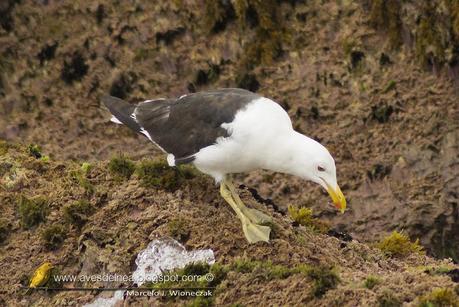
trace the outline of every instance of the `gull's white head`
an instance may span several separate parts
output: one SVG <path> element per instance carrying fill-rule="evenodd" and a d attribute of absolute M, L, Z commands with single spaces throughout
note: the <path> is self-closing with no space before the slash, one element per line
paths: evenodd
<path fill-rule="evenodd" d="M 312 181 L 322 186 L 329 194 L 336 208 L 340 210 L 343 214 L 346 208 L 346 200 L 337 182 L 335 162 L 328 150 L 320 143 L 299 133 L 295 133 L 295 142 L 296 148 L 295 152 L 291 157 L 291 163 L 289 164 L 293 167 L 287 172 L 305 179 Z"/>

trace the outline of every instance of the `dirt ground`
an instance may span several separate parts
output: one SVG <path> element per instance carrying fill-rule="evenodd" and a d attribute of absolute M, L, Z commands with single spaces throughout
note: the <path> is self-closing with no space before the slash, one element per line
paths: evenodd
<path fill-rule="evenodd" d="M 319 298 L 310 296 L 311 282 L 298 273 L 283 279 L 263 279 L 255 273 L 230 272 L 219 286 L 214 302 L 218 305 L 253 304 L 332 306 L 378 305 L 386 297 L 395 297 L 400 304 L 416 305 L 421 297 L 436 287 L 453 289 L 456 285 L 448 275 L 426 273 L 427 268 L 455 268 L 447 257 L 459 262 L 459 147 L 459 110 L 456 66 L 452 65 L 456 49 L 446 49 L 453 59 L 443 64 L 435 48 L 429 65 L 423 65 L 419 51 L 422 22 L 417 29 L 414 16 L 422 16 L 414 2 L 406 1 L 402 11 L 402 42 L 394 48 L 391 33 L 374 26 L 369 1 L 269 1 L 261 8 L 249 1 L 222 1 L 215 7 L 208 1 L 52 1 L 23 1 L 0 2 L 0 119 L 0 138 L 8 142 L 3 153 L 0 147 L 0 203 L 3 219 L 7 220 L 8 236 L 0 247 L 0 302 L 9 305 L 80 305 L 91 301 L 97 293 L 68 292 L 25 295 L 19 288 L 37 266 L 47 259 L 67 274 L 94 273 L 101 267 L 105 272 L 130 273 L 136 255 L 156 236 L 170 235 L 169 223 L 178 217 L 186 220 L 187 238 L 184 243 L 188 249 L 212 248 L 219 264 L 230 264 L 236 259 L 247 258 L 288 266 L 304 263 L 335 266 L 342 282 Z M 108 121 L 110 115 L 100 104 L 100 97 L 108 93 L 133 101 L 162 97 L 175 97 L 189 92 L 221 87 L 245 87 L 276 100 L 288 111 L 297 130 L 322 142 L 335 157 L 339 183 L 348 201 L 348 209 L 342 216 L 328 205 L 328 196 L 317 186 L 290 176 L 263 171 L 237 175 L 238 183 L 257 190 L 261 197 L 272 199 L 275 207 L 257 202 L 247 189 L 242 190 L 245 201 L 272 214 L 278 227 L 272 243 L 249 245 L 244 241 L 238 220 L 220 197 L 211 179 L 198 176 L 185 182 L 174 192 L 144 187 L 136 174 L 128 180 L 118 180 L 107 170 L 109 161 L 116 154 L 123 153 L 135 161 L 162 156 L 160 152 L 146 139 Z M 394 230 L 402 231 L 425 247 L 428 256 L 414 255 L 401 259 L 388 258 L 371 245 Z M 293 224 L 286 213 L 288 205 L 312 207 L 317 218 L 329 222 L 333 229 L 349 234 L 354 240 L 349 242 Z M 22 228 L 17 206 L 20 195 L 45 197 L 49 206 L 46 221 L 29 229 Z M 83 198 L 96 209 L 81 228 L 67 225 L 62 207 Z M 42 245 L 41 233 L 52 224 L 64 225 L 66 236 L 61 248 L 50 251 Z M 371 289 L 361 286 L 369 275 L 379 275 L 381 283 Z M 38 144 L 45 161 L 30 156 L 29 144 Z M 79 172 L 84 161 L 93 166 L 84 179 Z M 242 2 L 249 4 L 243 19 L 238 14 Z M 457 49 L 457 40 L 444 34 L 443 41 L 451 41 Z M 129 299 L 125 304 L 143 304 L 143 300 Z M 173 301 L 184 305 L 190 301 Z"/>

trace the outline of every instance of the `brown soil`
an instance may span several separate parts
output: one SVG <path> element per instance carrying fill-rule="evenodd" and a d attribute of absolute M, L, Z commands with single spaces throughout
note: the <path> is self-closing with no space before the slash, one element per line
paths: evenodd
<path fill-rule="evenodd" d="M 438 63 L 426 70 L 410 40 L 394 49 L 390 34 L 373 27 L 366 1 L 282 1 L 276 5 L 277 19 L 282 21 L 282 52 L 273 52 L 271 44 L 264 45 L 263 62 L 257 63 L 248 47 L 264 24 L 254 25 L 249 16 L 245 26 L 227 6 L 223 11 L 220 26 L 212 29 L 206 11 L 206 1 L 121 2 L 51 1 L 5 1 L 0 4 L 0 13 L 5 16 L 0 25 L 0 137 L 10 143 L 36 143 L 51 160 L 47 163 L 29 156 L 25 147 L 13 145 L 0 161 L 14 165 L 14 177 L 9 167 L 1 173 L 0 206 L 10 224 L 10 234 L 0 249 L 1 269 L 0 304 L 17 305 L 79 304 L 91 301 L 96 294 L 70 292 L 26 295 L 14 285 L 20 285 L 40 263 L 48 259 L 68 274 L 102 267 L 107 272 L 130 273 L 136 254 L 156 236 L 168 235 L 167 223 L 178 216 L 187 220 L 190 233 L 186 248 L 213 248 L 219 263 L 231 263 L 235 258 L 246 257 L 287 265 L 320 263 L 337 266 L 342 282 L 320 299 L 310 297 L 311 282 L 298 275 L 278 280 L 261 280 L 252 274 L 230 272 L 215 303 L 314 305 L 376 305 L 384 293 L 390 292 L 402 302 L 411 304 L 434 287 L 455 287 L 449 276 L 425 274 L 425 266 L 441 267 L 449 264 L 418 255 L 403 259 L 386 258 L 381 252 L 357 241 L 372 243 L 394 230 L 402 230 L 413 238 L 418 238 L 429 254 L 438 258 L 450 257 L 459 262 L 459 216 L 458 212 L 459 164 L 459 106 L 454 83 L 448 78 L 453 70 L 442 70 Z M 220 197 L 211 179 L 198 177 L 186 182 L 174 193 L 143 187 L 136 176 L 124 181 L 116 180 L 107 170 L 108 159 L 120 151 L 135 160 L 161 155 L 159 151 L 144 138 L 109 122 L 109 113 L 101 107 L 99 98 L 108 92 L 134 102 L 146 98 L 177 96 L 191 91 L 234 86 L 249 88 L 277 101 L 288 111 L 298 130 L 321 141 L 335 157 L 340 185 L 348 200 L 348 211 L 342 216 L 327 205 L 328 199 L 319 187 L 290 176 L 262 171 L 238 176 L 239 182 L 256 189 L 263 198 L 271 198 L 280 210 L 267 206 L 279 227 L 271 244 L 249 245 L 244 241 L 238 220 Z M 63 224 L 62 206 L 82 198 L 88 199 L 97 209 L 81 230 L 69 226 L 64 245 L 55 251 L 47 251 L 40 238 L 41 230 L 54 223 Z M 293 225 L 284 214 L 288 205 L 312 207 L 319 218 L 329 221 L 336 230 L 347 232 L 356 240 L 349 243 Z M 19 194 L 45 197 L 51 204 L 46 223 L 30 230 L 21 229 L 17 208 Z M 69 177 L 86 160 L 94 165 L 88 176 L 96 192 L 90 193 Z M 418 8 L 408 4 L 403 12 L 404 30 L 415 33 L 413 18 Z M 382 283 L 371 290 L 364 288 L 361 282 L 369 275 L 380 275 Z M 254 207 L 265 208 L 246 191 L 243 198 Z"/>

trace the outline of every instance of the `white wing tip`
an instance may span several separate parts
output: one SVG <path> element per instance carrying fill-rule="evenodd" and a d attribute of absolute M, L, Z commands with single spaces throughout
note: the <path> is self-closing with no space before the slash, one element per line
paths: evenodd
<path fill-rule="evenodd" d="M 110 120 L 110 121 L 115 123 L 118 124 L 124 124 L 114 116 L 112 116 Z"/>

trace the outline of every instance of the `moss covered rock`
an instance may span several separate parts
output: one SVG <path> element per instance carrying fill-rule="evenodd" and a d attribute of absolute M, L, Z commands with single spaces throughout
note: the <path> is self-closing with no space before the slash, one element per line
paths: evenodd
<path fill-rule="evenodd" d="M 118 179 L 130 179 L 131 175 L 134 173 L 135 169 L 135 163 L 123 155 L 118 155 L 120 156 L 113 157 L 110 161 L 108 165 L 109 170 L 111 174 L 115 176 Z"/>
<path fill-rule="evenodd" d="M 48 213 L 48 206 L 47 202 L 44 198 L 40 197 L 28 198 L 21 194 L 18 201 L 18 209 L 22 227 L 28 229 L 33 227 L 45 221 Z"/>
<path fill-rule="evenodd" d="M 89 201 L 85 200 L 81 200 L 74 202 L 67 205 L 63 208 L 64 219 L 69 223 L 79 227 L 83 226 L 86 222 L 91 214 L 93 213 L 95 209 L 93 205 Z"/>
<path fill-rule="evenodd" d="M 67 232 L 64 226 L 60 225 L 51 225 L 44 229 L 41 236 L 45 247 L 50 250 L 54 250 L 59 248 L 62 244 L 67 236 Z"/>

